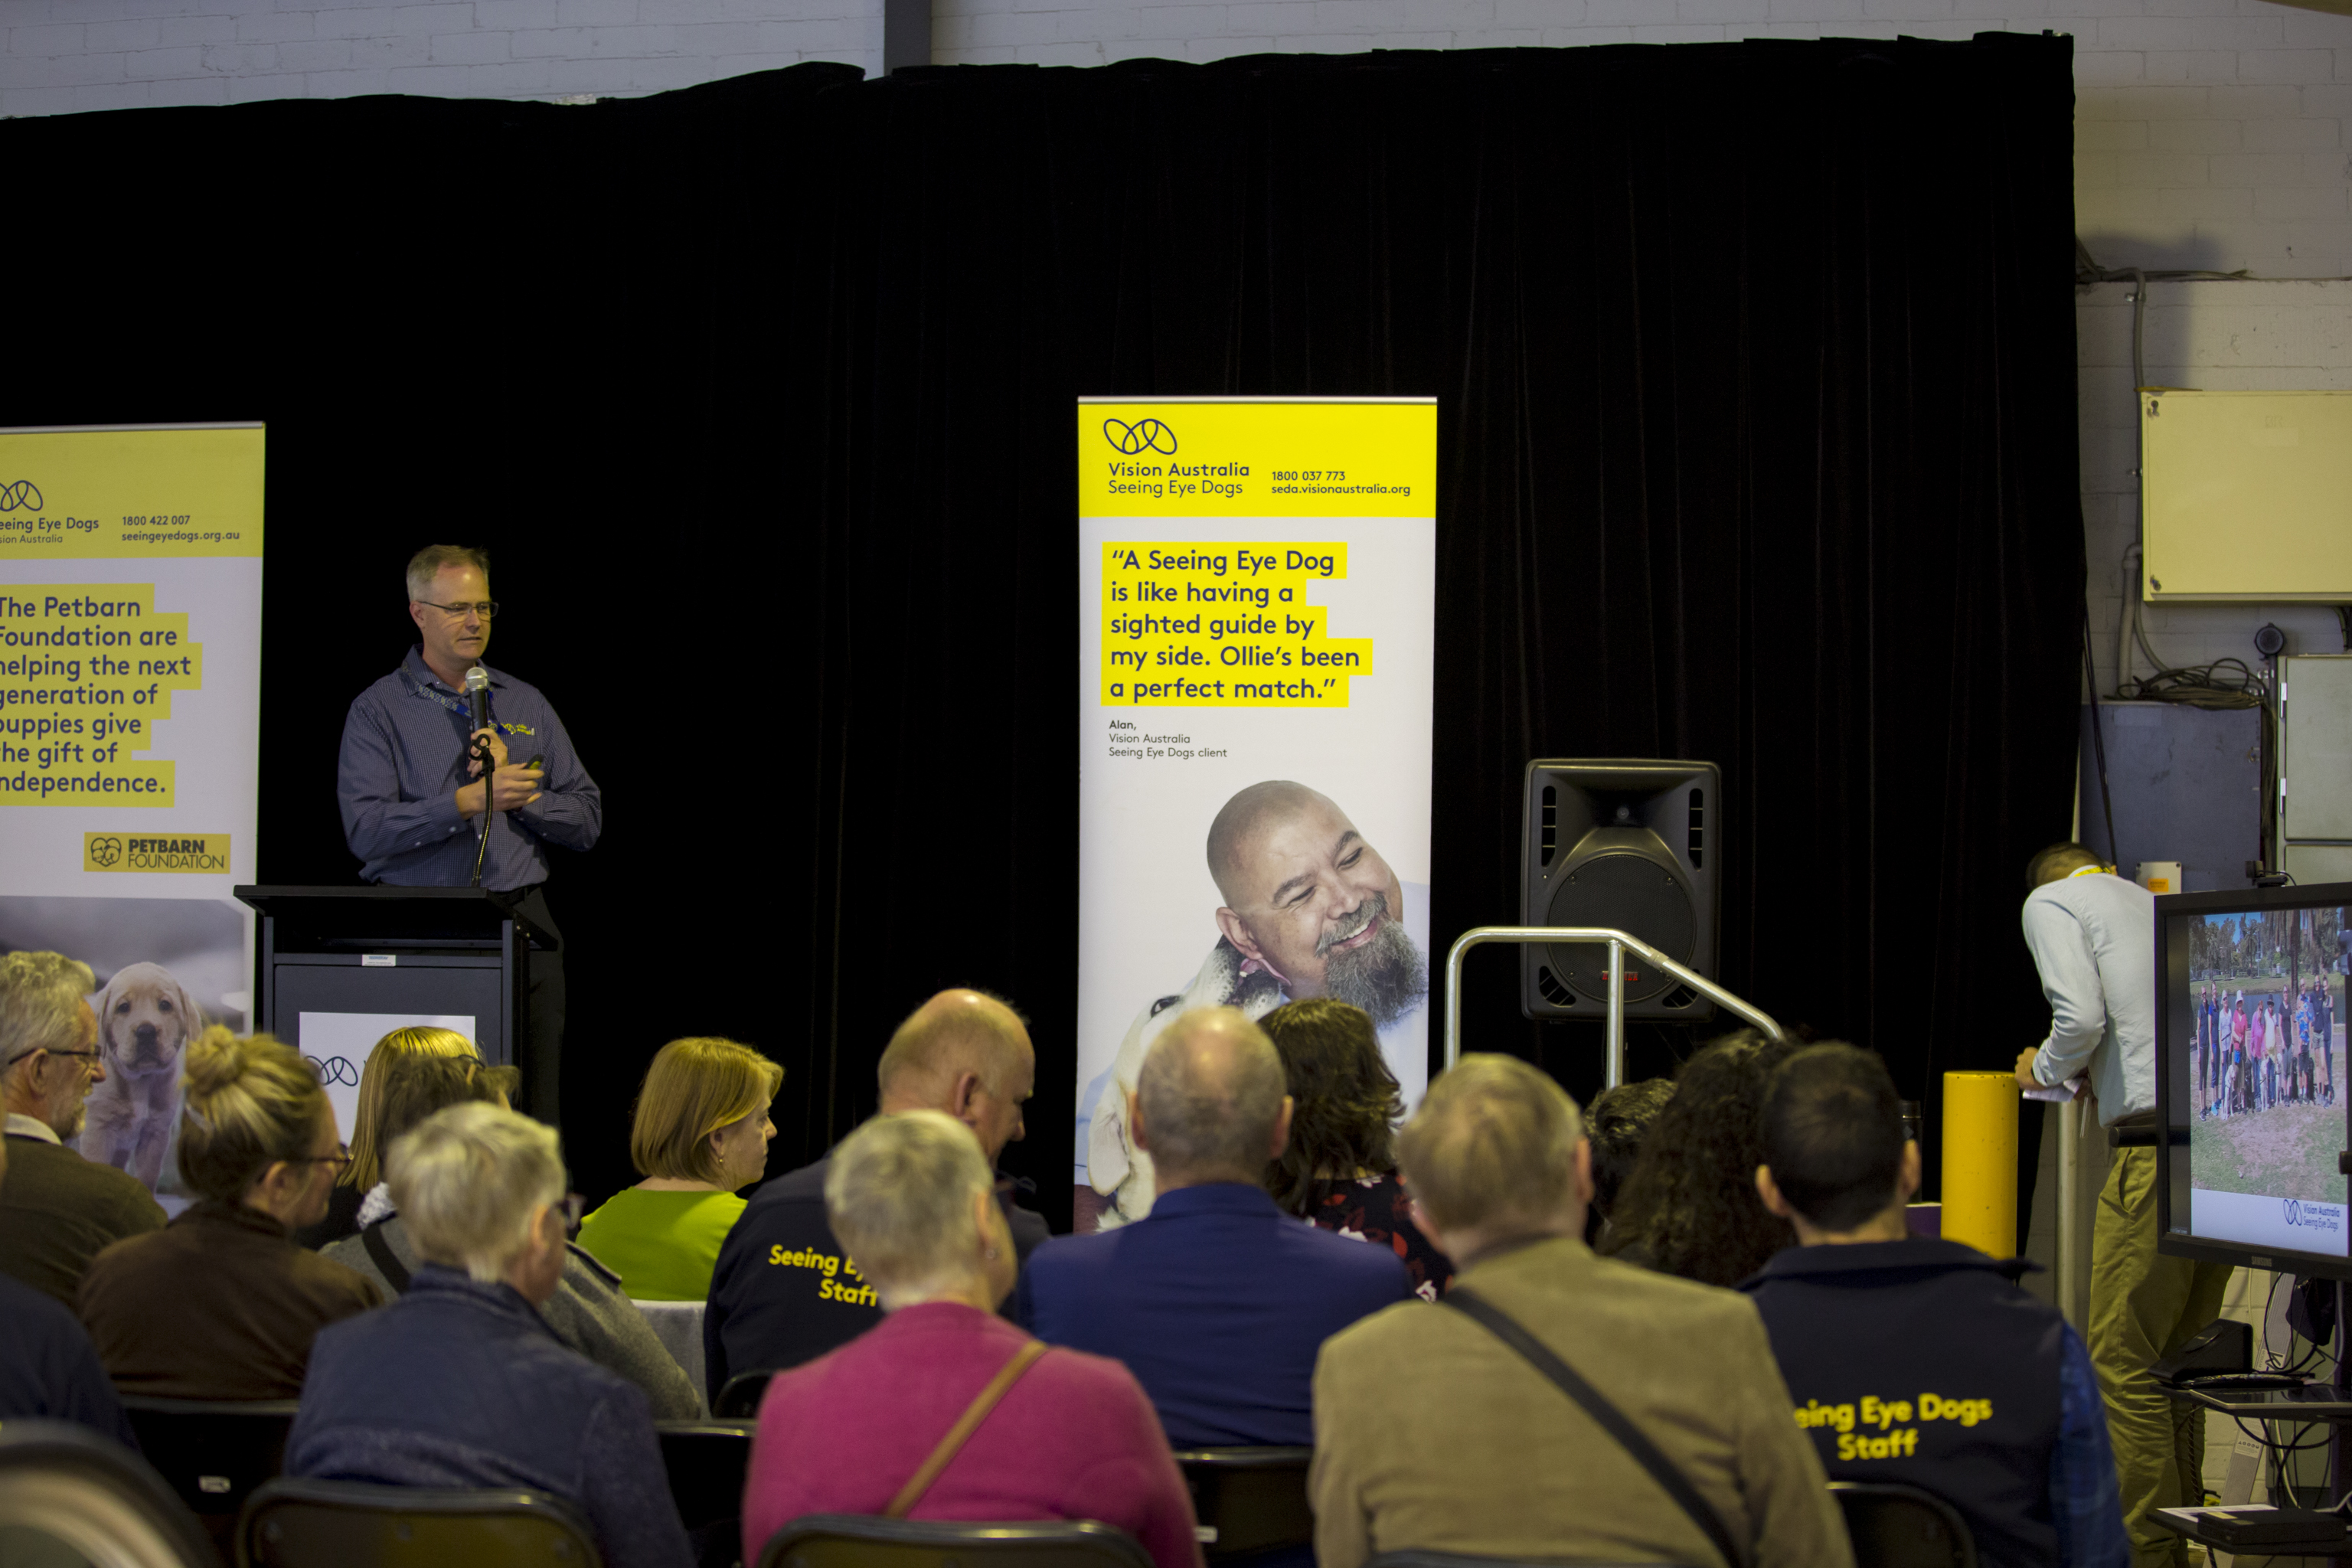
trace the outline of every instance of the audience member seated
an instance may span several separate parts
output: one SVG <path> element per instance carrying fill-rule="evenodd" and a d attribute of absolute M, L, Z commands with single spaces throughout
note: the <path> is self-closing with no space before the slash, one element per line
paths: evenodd
<path fill-rule="evenodd" d="M 1310 1479 L 1319 1568 L 1359 1568 L 1372 1552 L 1417 1550 L 1552 1560 L 1717 1562 L 1708 1533 L 1600 1423 L 1495 1331 L 1456 1306 L 1472 1300 L 1501 1311 L 1571 1368 L 1654 1444 L 1699 1496 L 1749 1568 L 1839 1568 L 1853 1561 L 1843 1522 L 1810 1442 L 1790 1419 L 1787 1395 L 1754 1306 L 1737 1294 L 1596 1257 L 1580 1239 L 1591 1190 L 1590 1152 L 1576 1104 L 1541 1071 L 1512 1058 L 1473 1054 L 1439 1079 L 1399 1138 L 1400 1168 L 1423 1229 L 1459 1270 L 1441 1305 L 1393 1308 L 1339 1333 L 1324 1348 L 1314 1383 L 1316 1454 Z"/>
<path fill-rule="evenodd" d="M 914 1110 L 870 1120 L 834 1151 L 824 1189 L 831 1227 L 877 1295 L 886 1318 L 854 1342 L 773 1379 L 761 1410 L 744 1496 L 742 1562 L 753 1563 L 776 1529 L 806 1513 L 898 1514 L 921 1520 L 990 1521 L 1094 1519 L 1138 1538 L 1160 1568 L 1198 1568 L 1191 1500 L 1150 1404 L 1133 1376 L 1116 1362 L 1060 1348 L 1049 1352 L 996 1314 L 1017 1273 L 1012 1237 L 982 1148 L 964 1126 L 942 1112 Z M 1004 1373 L 1013 1381 L 923 1491 L 901 1497 L 952 1429 Z"/>
<path fill-rule="evenodd" d="M 443 1110 L 391 1145 L 388 1162 L 394 1201 L 422 1260 L 408 1291 L 391 1306 L 322 1332 L 287 1449 L 287 1473 L 294 1477 L 427 1488 L 523 1488 L 553 1494 L 584 1513 L 607 1568 L 687 1568 L 693 1555 L 668 1485 L 646 1398 L 637 1386 L 561 1344 L 535 1309 L 557 1293 L 565 1267 L 565 1173 L 554 1130 L 493 1105 L 469 1102 Z"/>
<path fill-rule="evenodd" d="M 71 1308 L 83 1274 L 93 1258 L 112 1242 L 163 1228 L 165 1214 L 144 1185 L 126 1172 L 86 1160 L 62 1142 L 81 1131 L 88 1093 L 105 1075 L 97 1053 L 98 1022 L 86 997 L 96 986 L 89 966 L 51 952 L 18 952 L 0 956 L 0 1100 L 6 1111 L 5 1135 L 14 1157 L 14 1177 L 0 1193 L 0 1271 Z"/>
<path fill-rule="evenodd" d="M 1766 1205 L 1792 1223 L 1801 1246 L 1780 1252 L 1743 1285 L 1760 1310 L 1796 1414 L 1833 1479 L 1909 1482 L 1948 1498 L 1968 1521 L 1982 1564 L 2121 1568 L 2131 1560 L 2097 1379 L 2084 1343 L 2053 1309 L 2017 1288 L 2007 1266 L 1959 1243 L 1908 1236 L 1904 1205 L 1919 1185 L 1919 1149 L 1906 1138 L 1897 1090 L 1878 1057 L 1846 1044 L 1820 1044 L 1798 1052 L 1773 1074 L 1763 1108 L 1764 1163 L 1753 1178 Z"/>
<path fill-rule="evenodd" d="M 15 1419 L 48 1419 L 78 1423 L 136 1449 L 136 1436 L 85 1331 L 68 1310 L 36 1289 L 0 1275 L 0 1342 L 8 1348 L 0 1357 L 0 1422 Z M 5 1191 L 9 1160 L 5 1141 L 0 1141 L 0 1192 Z"/>
<path fill-rule="evenodd" d="M 702 1394 L 662 1344 L 637 1307 L 623 1293 L 619 1279 L 580 1247 L 568 1246 L 558 1289 L 540 1308 L 541 1316 L 563 1344 L 634 1383 L 646 1394 L 655 1419 L 694 1419 L 707 1415 Z M 387 1068 L 376 1100 L 373 1144 L 382 1150 L 441 1110 L 461 1103 L 487 1103 L 506 1110 L 519 1077 L 512 1068 L 485 1066 L 472 1057 L 433 1057 L 410 1054 Z M 371 1194 L 370 1206 L 380 1210 L 362 1234 L 325 1247 L 324 1255 L 373 1279 L 392 1298 L 406 1293 L 423 1260 L 406 1225 L 399 1216 L 387 1184 L 381 1194 Z"/>
<path fill-rule="evenodd" d="M 1604 1250 L 1627 1262 L 1712 1285 L 1733 1287 L 1796 1238 L 1789 1224 L 1762 1207 L 1752 1175 L 1762 1158 L 1757 1122 L 1769 1072 L 1796 1047 L 1766 1043 L 1755 1032 L 1744 1030 L 1699 1050 L 1680 1069 L 1675 1092 L 1653 1124 L 1616 1204 Z"/>
<path fill-rule="evenodd" d="M 824 1202 L 829 1159 L 772 1179 L 753 1196 L 719 1251 L 703 1324 L 708 1389 L 714 1400 L 732 1373 L 793 1367 L 852 1341 L 882 1320 L 872 1282 L 860 1279 L 830 1229 Z M 1035 1058 L 1024 1023 L 1008 1005 L 982 992 L 954 988 L 933 996 L 901 1023 L 890 1039 L 877 1068 L 880 1112 L 887 1115 L 917 1109 L 941 1111 L 970 1128 L 992 1168 L 1006 1143 L 1024 1137 L 1023 1105 L 1033 1091 Z M 1019 1258 L 1024 1260 L 1049 1232 L 1042 1216 L 1006 1201 L 1003 1207 Z"/>
<path fill-rule="evenodd" d="M 1370 1016 L 1361 1009 L 1328 996 L 1286 1003 L 1258 1020 L 1277 1052 L 1294 1109 L 1288 1143 L 1267 1170 L 1265 1184 L 1279 1207 L 1336 1234 L 1391 1250 L 1405 1264 L 1414 1293 L 1433 1300 L 1452 1276 L 1452 1264 L 1429 1244 L 1412 1220 L 1392 1158 L 1393 1125 L 1403 1114 L 1400 1085 L 1383 1059 Z"/>
<path fill-rule="evenodd" d="M 1310 1381 L 1322 1342 L 1349 1323 L 1412 1295 L 1403 1264 L 1389 1248 L 1371 1248 L 1296 1221 L 1258 1184 L 1268 1162 L 1286 1149 L 1292 1110 L 1278 1056 L 1262 1030 L 1234 1008 L 1190 1011 L 1163 1029 L 1145 1054 L 1129 1117 L 1129 1136 L 1154 1159 L 1158 1194 L 1148 1216 L 1110 1231 L 1047 1241 L 1021 1271 L 1018 1320 L 1046 1342 L 1113 1356 L 1127 1364 L 1150 1396 L 1171 1441 L 1178 1446 L 1303 1445 L 1312 1441 Z"/>
<path fill-rule="evenodd" d="M 773 1128 L 767 1112 L 783 1078 L 781 1066 L 749 1047 L 719 1037 L 688 1037 L 663 1046 L 647 1071 L 635 1111 L 630 1144 L 632 1163 L 645 1180 L 617 1194 L 585 1219 L 579 1244 L 622 1279 L 627 1296 L 646 1300 L 702 1300 L 708 1294 L 720 1246 L 746 1206 L 736 1192 L 762 1179 Z"/>
<path fill-rule="evenodd" d="M 80 1286 L 78 1310 L 110 1376 L 124 1393 L 198 1399 L 285 1399 L 299 1394 L 314 1339 L 324 1326 L 381 1304 L 378 1289 L 348 1268 L 293 1245 L 289 1232 L 323 1215 L 335 1173 L 344 1161 L 331 1106 L 312 1069 L 298 1053 L 266 1034 L 240 1039 L 216 1026 L 186 1047 L 178 1158 L 183 1181 L 201 1199 L 160 1232 L 116 1243 L 95 1258 Z"/>
<path fill-rule="evenodd" d="M 470 1058 L 479 1060 L 475 1044 L 456 1031 L 432 1026 L 410 1026 L 390 1031 L 374 1045 L 362 1069 L 350 1142 L 351 1163 L 342 1170 L 330 1196 L 328 1215 L 318 1224 L 301 1228 L 294 1237 L 298 1245 L 315 1250 L 356 1235 L 390 1202 L 383 1193 L 383 1153 L 388 1143 L 379 1138 L 385 1079 L 398 1065 L 421 1058 Z M 362 1211 L 373 1195 L 378 1207 L 362 1218 Z"/>
<path fill-rule="evenodd" d="M 1642 1080 L 1603 1090 L 1585 1109 L 1586 1131 L 1591 1144 L 1594 1195 L 1589 1207 L 1585 1241 L 1602 1247 L 1611 1215 L 1649 1130 L 1675 1091 L 1673 1080 L 1660 1078 Z"/>

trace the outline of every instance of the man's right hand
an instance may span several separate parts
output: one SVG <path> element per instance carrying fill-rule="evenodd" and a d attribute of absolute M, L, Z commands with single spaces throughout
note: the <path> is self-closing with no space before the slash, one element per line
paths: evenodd
<path fill-rule="evenodd" d="M 543 781 L 543 769 L 517 764 L 499 766 L 490 782 L 492 809 L 509 812 L 541 797 L 538 785 Z M 471 818 L 483 810 L 485 784 L 478 781 L 456 791 L 456 804 L 462 818 Z"/>

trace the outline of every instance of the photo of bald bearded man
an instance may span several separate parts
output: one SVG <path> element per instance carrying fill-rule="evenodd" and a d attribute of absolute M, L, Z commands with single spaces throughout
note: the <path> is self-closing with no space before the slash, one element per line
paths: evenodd
<path fill-rule="evenodd" d="M 1387 1051 L 1425 1059 L 1428 971 L 1425 955 L 1408 930 L 1406 886 L 1337 803 L 1305 784 L 1266 780 L 1238 792 L 1218 812 L 1206 837 L 1206 862 L 1222 900 L 1214 914 L 1217 940 L 1188 987 L 1149 1002 L 1129 1026 L 1106 1080 L 1097 1080 L 1087 1141 L 1087 1184 L 1099 1198 L 1098 1229 L 1127 1223 L 1149 1214 L 1154 1189 L 1150 1156 L 1134 1146 L 1127 1127 L 1127 1105 L 1145 1053 L 1161 1027 L 1179 1014 L 1198 1007 L 1231 1006 L 1255 1020 L 1286 1001 L 1328 995 L 1369 1013 Z"/>

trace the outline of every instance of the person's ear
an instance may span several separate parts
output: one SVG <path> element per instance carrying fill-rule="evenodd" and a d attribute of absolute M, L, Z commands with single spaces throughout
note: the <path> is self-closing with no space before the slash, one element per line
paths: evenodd
<path fill-rule="evenodd" d="M 1129 1141 L 1137 1151 L 1150 1152 L 1139 1093 L 1131 1090 L 1123 1090 L 1127 1110 L 1126 1121 Z"/>
<path fill-rule="evenodd" d="M 1278 1160 L 1286 1151 L 1294 1117 L 1295 1103 L 1293 1097 L 1286 1095 L 1283 1098 L 1274 1127 L 1268 1160 Z"/>
<path fill-rule="evenodd" d="M 947 1113 L 969 1125 L 974 1121 L 976 1111 L 974 1101 L 977 1095 L 984 1087 L 977 1071 L 967 1069 L 957 1076 L 951 1086 Z"/>
<path fill-rule="evenodd" d="M 1753 1175 L 1759 1200 L 1768 1212 L 1784 1220 L 1793 1220 L 1794 1210 L 1779 1189 L 1768 1164 L 1759 1163 Z"/>
<path fill-rule="evenodd" d="M 1240 915 L 1230 908 L 1221 907 L 1214 913 L 1221 933 L 1246 958 L 1254 961 L 1264 962 L 1264 955 Z"/>
<path fill-rule="evenodd" d="M 1591 1151 L 1589 1137 L 1578 1141 L 1573 1155 L 1575 1195 L 1579 1204 L 1588 1206 L 1592 1203 L 1597 1189 L 1591 1173 Z"/>
<path fill-rule="evenodd" d="M 1923 1182 L 1922 1156 L 1916 1141 L 1906 1139 L 1898 1175 L 1898 1201 L 1907 1204 L 1920 1189 Z"/>
<path fill-rule="evenodd" d="M 407 611 L 413 623 L 422 631 L 425 625 L 424 610 L 419 602 L 412 601 L 407 605 Z"/>

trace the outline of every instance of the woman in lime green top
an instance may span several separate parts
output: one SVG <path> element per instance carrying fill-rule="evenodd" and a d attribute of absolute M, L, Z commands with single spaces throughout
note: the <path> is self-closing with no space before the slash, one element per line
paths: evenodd
<path fill-rule="evenodd" d="M 646 1074 L 635 1111 L 631 1140 L 632 1163 L 646 1179 L 619 1193 L 583 1220 L 577 1243 L 619 1276 L 629 1298 L 647 1300 L 706 1300 L 720 1245 L 746 1205 L 735 1193 L 763 1176 L 769 1142 L 776 1134 L 767 1112 L 783 1078 L 781 1066 L 747 1047 L 721 1037 L 690 1037 L 671 1041 L 657 1053 Z"/>

